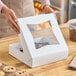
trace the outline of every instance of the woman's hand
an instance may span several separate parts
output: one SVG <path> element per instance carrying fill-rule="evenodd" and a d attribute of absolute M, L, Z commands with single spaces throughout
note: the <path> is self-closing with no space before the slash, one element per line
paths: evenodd
<path fill-rule="evenodd" d="M 43 11 L 46 15 L 48 13 L 53 13 L 54 12 L 53 7 L 52 9 L 49 5 L 45 5 Z"/>
<path fill-rule="evenodd" d="M 49 5 L 45 5 L 43 11 L 45 14 L 52 13 L 54 13 L 55 12 L 53 8 Z M 57 20 L 57 17 L 55 13 L 54 15 Z"/>
<path fill-rule="evenodd" d="M 7 6 L 3 6 L 1 12 L 3 14 L 4 14 L 8 22 L 14 30 L 18 33 L 19 33 L 19 28 L 17 22 L 17 18 L 13 10 L 8 8 Z"/>

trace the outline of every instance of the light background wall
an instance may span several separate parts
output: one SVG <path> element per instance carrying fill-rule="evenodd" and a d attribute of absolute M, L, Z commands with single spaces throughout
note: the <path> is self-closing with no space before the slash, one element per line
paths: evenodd
<path fill-rule="evenodd" d="M 60 22 L 63 23 L 67 22 L 68 18 L 68 12 L 69 8 L 68 10 L 69 6 L 69 0 L 50 0 L 51 4 L 56 6 L 62 9 L 62 12 L 60 16 L 62 16 Z"/>

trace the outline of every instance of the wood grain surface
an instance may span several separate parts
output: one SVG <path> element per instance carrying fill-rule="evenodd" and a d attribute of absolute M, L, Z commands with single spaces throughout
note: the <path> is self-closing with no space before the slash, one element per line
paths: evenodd
<path fill-rule="evenodd" d="M 64 37 L 69 49 L 69 55 L 67 59 L 65 60 L 60 61 L 46 65 L 40 66 L 41 67 L 31 68 L 29 67 L 23 63 L 19 61 L 13 57 L 9 55 L 9 44 L 12 43 L 19 42 L 19 40 L 16 34 L 16 36 L 7 37 L 7 38 L 0 39 L 0 62 L 10 65 L 12 65 L 18 68 L 25 69 L 30 72 L 34 74 L 34 76 L 76 76 L 76 71 L 72 69 L 71 69 L 68 67 L 71 61 L 76 54 L 76 42 L 73 42 L 69 40 L 69 31 L 67 26 L 66 25 L 68 24 L 65 24 L 61 26 L 60 27 Z"/>

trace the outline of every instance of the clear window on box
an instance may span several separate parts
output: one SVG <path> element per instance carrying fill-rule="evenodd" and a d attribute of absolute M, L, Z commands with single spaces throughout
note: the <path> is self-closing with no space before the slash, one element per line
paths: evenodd
<path fill-rule="evenodd" d="M 52 44 L 56 45 L 54 44 L 59 44 L 59 43 L 53 32 L 52 27 L 50 21 L 48 21 L 38 24 L 27 24 L 28 27 L 33 37 L 34 41 L 34 42 L 36 49 L 38 49 L 45 46 L 50 45 L 54 45 Z"/>

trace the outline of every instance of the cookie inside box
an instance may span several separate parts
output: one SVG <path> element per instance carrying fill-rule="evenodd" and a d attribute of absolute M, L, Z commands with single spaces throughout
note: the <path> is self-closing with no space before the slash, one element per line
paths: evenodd
<path fill-rule="evenodd" d="M 50 39 L 49 41 L 48 39 L 43 37 L 44 38 L 37 38 L 33 41 L 35 41 L 35 45 L 36 49 L 40 48 L 47 45 L 50 45 L 51 41 L 50 43 Z"/>

